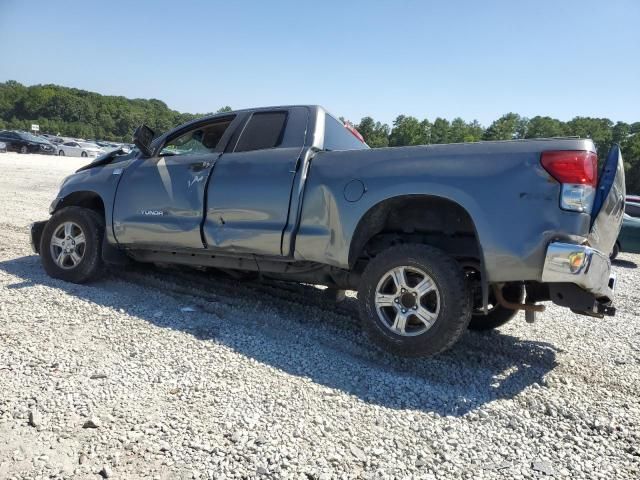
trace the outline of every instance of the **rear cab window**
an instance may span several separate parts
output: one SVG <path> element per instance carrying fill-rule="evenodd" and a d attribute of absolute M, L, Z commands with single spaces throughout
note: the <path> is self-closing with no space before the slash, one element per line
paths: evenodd
<path fill-rule="evenodd" d="M 278 147 L 282 142 L 287 121 L 288 111 L 276 111 L 272 112 L 254 112 L 242 132 L 233 152 L 244 152 L 274 148 Z"/>
<path fill-rule="evenodd" d="M 335 150 L 345 150 L 368 149 L 369 147 L 348 130 L 344 124 L 329 114 L 325 112 L 325 123 L 324 146 L 324 150 L 332 151 Z"/>

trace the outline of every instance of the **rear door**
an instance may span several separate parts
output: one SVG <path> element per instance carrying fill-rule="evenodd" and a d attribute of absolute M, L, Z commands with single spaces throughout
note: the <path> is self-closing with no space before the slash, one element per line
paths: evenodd
<path fill-rule="evenodd" d="M 625 186 L 625 178 L 623 161 L 619 146 L 615 144 L 610 150 L 603 166 L 598 185 L 592 211 L 592 223 L 589 240 L 591 246 L 607 254 L 612 251 L 618 236 L 621 226 L 624 212 Z"/>
<path fill-rule="evenodd" d="M 230 145 L 217 163 L 211 177 L 207 195 L 207 208 L 203 231 L 207 247 L 214 250 L 282 256 L 281 244 L 283 231 L 287 223 L 292 186 L 300 157 L 304 147 L 309 111 L 308 107 L 293 107 L 253 112 L 242 129 L 237 139 L 232 139 Z"/>
<path fill-rule="evenodd" d="M 137 159 L 134 164 L 124 170 L 116 195 L 113 218 L 115 235 L 118 242 L 131 248 L 155 247 L 165 249 L 204 249 L 201 232 L 206 187 L 209 176 L 235 125 L 235 116 L 225 116 L 198 123 L 178 131 L 167 138 L 153 157 Z"/>

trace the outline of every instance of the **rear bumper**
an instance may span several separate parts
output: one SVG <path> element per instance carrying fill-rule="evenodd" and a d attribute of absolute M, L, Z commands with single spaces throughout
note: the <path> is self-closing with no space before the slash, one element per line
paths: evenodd
<path fill-rule="evenodd" d="M 597 250 L 587 246 L 555 242 L 550 244 L 547 250 L 542 276 L 542 283 L 571 283 L 592 294 L 597 300 L 613 301 L 615 283 L 615 276 L 611 274 L 611 264 L 608 256 Z"/>
<path fill-rule="evenodd" d="M 47 222 L 48 221 L 38 221 L 40 222 L 35 222 L 31 224 L 30 229 L 30 237 L 31 247 L 34 253 L 39 254 L 40 252 L 40 242 L 42 235 L 43 230 Z"/>

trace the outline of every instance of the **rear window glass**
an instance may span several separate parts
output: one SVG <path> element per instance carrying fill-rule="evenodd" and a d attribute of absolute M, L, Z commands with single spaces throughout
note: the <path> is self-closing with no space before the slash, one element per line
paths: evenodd
<path fill-rule="evenodd" d="M 325 114 L 325 129 L 324 150 L 345 150 L 364 149 L 368 148 L 366 144 L 363 143 L 350 132 L 342 123 L 331 116 L 332 115 Z"/>
<path fill-rule="evenodd" d="M 287 115 L 287 112 L 261 112 L 254 113 L 244 129 L 235 149 L 235 152 L 243 152 L 277 147 L 281 143 Z"/>

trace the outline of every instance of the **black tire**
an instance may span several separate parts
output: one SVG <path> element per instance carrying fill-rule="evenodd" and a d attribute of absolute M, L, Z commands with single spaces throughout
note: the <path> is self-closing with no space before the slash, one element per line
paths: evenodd
<path fill-rule="evenodd" d="M 49 276 L 74 283 L 85 283 L 100 277 L 104 269 L 101 252 L 105 226 L 103 218 L 93 210 L 73 206 L 64 208 L 54 214 L 46 224 L 42 234 L 40 246 L 40 254 L 43 267 Z M 82 257 L 78 264 L 70 268 L 63 268 L 57 264 L 53 257 L 51 243 L 54 234 L 65 222 L 72 222 L 80 228 L 85 238 L 85 245 L 82 253 Z"/>
<path fill-rule="evenodd" d="M 388 352 L 397 355 L 412 357 L 436 355 L 451 347 L 466 330 L 471 316 L 471 294 L 462 268 L 456 261 L 441 250 L 426 245 L 407 244 L 392 247 L 382 252 L 369 262 L 362 275 L 358 296 L 360 315 L 364 329 L 374 343 Z M 433 281 L 439 293 L 438 303 L 439 309 L 432 325 L 425 331 L 414 336 L 405 336 L 395 333 L 379 316 L 375 301 L 376 292 L 378 285 L 389 271 L 402 266 L 418 269 L 426 273 Z"/>
<path fill-rule="evenodd" d="M 20 153 L 22 154 L 26 154 L 28 153 L 28 149 L 27 147 L 23 145 L 20 149 Z"/>
<path fill-rule="evenodd" d="M 88 154 L 87 153 L 83 151 L 81 154 L 81 157 L 88 157 Z"/>
<path fill-rule="evenodd" d="M 499 327 L 505 324 L 517 315 L 518 310 L 508 309 L 500 305 L 495 305 L 487 315 L 479 311 L 473 313 L 469 325 L 469 329 L 479 331 L 491 330 Z M 503 286 L 503 295 L 505 300 L 518 303 L 523 303 L 525 292 L 524 285 L 513 283 Z M 490 295 L 490 301 L 492 300 L 493 292 Z"/>
<path fill-rule="evenodd" d="M 58 153 L 59 156 L 65 156 L 65 154 L 63 150 L 60 150 Z"/>
<path fill-rule="evenodd" d="M 619 254 L 620 250 L 620 246 L 618 242 L 616 242 L 610 255 L 610 260 L 615 260 Z"/>

